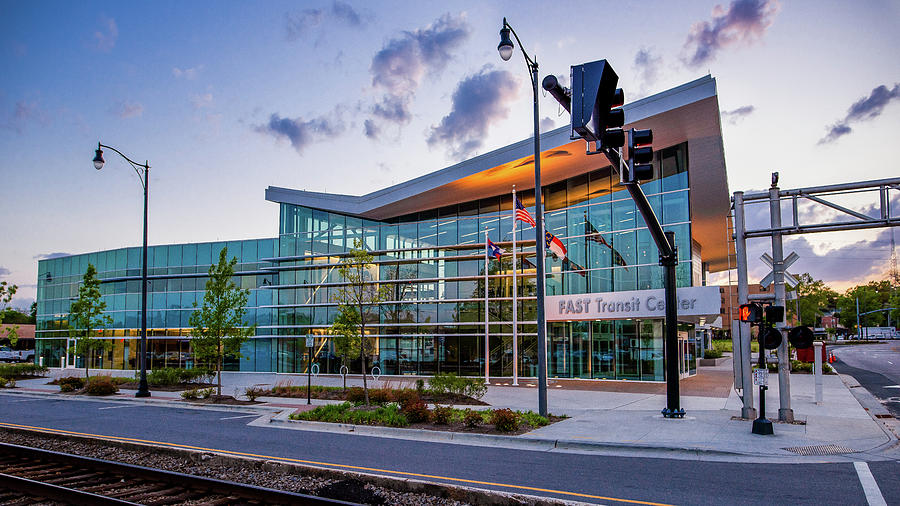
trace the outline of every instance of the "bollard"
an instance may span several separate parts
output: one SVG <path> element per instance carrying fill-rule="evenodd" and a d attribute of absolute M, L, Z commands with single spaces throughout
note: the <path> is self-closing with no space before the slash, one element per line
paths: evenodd
<path fill-rule="evenodd" d="M 822 361 L 823 343 L 820 341 L 814 341 L 814 370 L 815 392 L 815 401 L 817 405 L 821 405 L 823 402 L 823 381 L 822 372 L 823 366 Z"/>

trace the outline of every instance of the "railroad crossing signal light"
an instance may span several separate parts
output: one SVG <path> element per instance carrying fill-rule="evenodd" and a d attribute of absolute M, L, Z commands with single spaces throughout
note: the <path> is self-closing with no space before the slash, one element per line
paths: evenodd
<path fill-rule="evenodd" d="M 747 304 L 741 304 L 739 311 L 739 320 L 743 322 L 755 323 L 759 323 L 763 321 L 763 314 L 762 307 L 756 303 L 749 303 Z"/>
<path fill-rule="evenodd" d="M 788 339 L 792 347 L 799 349 L 805 349 L 813 346 L 814 334 L 812 330 L 807 326 L 799 326 L 791 329 L 788 333 Z"/>
<path fill-rule="evenodd" d="M 772 327 L 760 328 L 760 330 L 763 334 L 763 342 L 765 349 L 772 350 L 777 349 L 781 344 L 783 337 L 781 331 Z"/>
<path fill-rule="evenodd" d="M 624 103 L 624 92 L 616 87 L 619 77 L 605 59 L 571 67 L 571 124 L 573 133 L 588 141 L 600 142 L 603 146 L 616 148 L 624 146 L 624 133 L 621 128 L 624 123 L 624 111 L 620 108 Z M 545 81 L 545 90 L 547 85 L 553 86 Z"/>
<path fill-rule="evenodd" d="M 653 168 L 652 164 L 653 154 L 653 150 L 651 146 L 653 139 L 652 130 L 648 129 L 639 130 L 631 129 L 629 135 L 629 174 L 628 182 L 637 182 L 649 180 L 653 178 Z"/>

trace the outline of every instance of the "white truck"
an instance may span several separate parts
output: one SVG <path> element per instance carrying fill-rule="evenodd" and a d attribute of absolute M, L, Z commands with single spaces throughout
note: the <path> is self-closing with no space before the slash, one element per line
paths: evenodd
<path fill-rule="evenodd" d="M 0 361 L 25 362 L 34 362 L 35 350 L 14 350 L 8 346 L 0 346 Z"/>

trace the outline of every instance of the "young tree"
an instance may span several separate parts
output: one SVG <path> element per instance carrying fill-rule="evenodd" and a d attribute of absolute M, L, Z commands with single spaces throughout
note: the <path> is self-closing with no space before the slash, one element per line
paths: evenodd
<path fill-rule="evenodd" d="M 75 345 L 70 351 L 84 359 L 85 376 L 89 378 L 89 368 L 91 359 L 95 353 L 105 351 L 111 348 L 113 343 L 109 340 L 95 338 L 96 331 L 112 324 L 112 316 L 103 314 L 106 308 L 106 303 L 101 300 L 100 281 L 96 276 L 97 271 L 93 265 L 89 264 L 78 292 L 78 297 L 71 305 L 69 317 L 69 336 L 76 339 Z"/>
<path fill-rule="evenodd" d="M 240 350 L 241 346 L 255 331 L 255 325 L 245 327 L 243 320 L 245 314 L 249 291 L 240 289 L 233 281 L 234 267 L 237 262 L 237 258 L 227 259 L 227 248 L 223 248 L 220 253 L 218 264 L 211 265 L 202 307 L 191 314 L 189 321 L 191 327 L 191 346 L 198 361 L 215 364 L 217 380 L 217 396 L 221 396 L 221 371 L 225 355 L 241 357 Z"/>
<path fill-rule="evenodd" d="M 359 346 L 360 338 L 357 332 L 360 322 L 359 313 L 355 306 L 346 306 L 342 305 L 339 309 L 332 326 L 335 353 L 341 357 L 341 367 L 346 366 L 347 357 L 355 355 L 359 353 Z M 343 388 L 346 392 L 346 377 L 344 374 L 343 379 Z"/>
<path fill-rule="evenodd" d="M 366 376 L 368 361 L 369 344 L 365 329 L 366 323 L 377 318 L 378 310 L 377 305 L 386 300 L 388 295 L 386 289 L 374 283 L 375 277 L 372 271 L 374 258 L 364 247 L 363 241 L 356 239 L 348 256 L 341 259 L 341 264 L 338 268 L 340 274 L 346 285 L 338 287 L 334 299 L 339 305 L 337 318 L 343 327 L 341 331 L 344 335 L 350 333 L 359 339 L 359 350 L 362 367 L 363 384 L 365 404 L 369 407 L 369 399 Z M 353 316 L 353 311 L 357 313 Z"/>
<path fill-rule="evenodd" d="M 6 281 L 0 282 L 0 304 L 6 306 L 12 299 L 17 290 L 17 285 L 8 285 Z M 6 337 L 10 342 L 13 347 L 17 344 L 18 338 L 18 325 L 12 325 L 6 328 Z M 10 319 L 12 310 L 4 307 L 0 312 L 0 323 L 16 323 Z"/>
<path fill-rule="evenodd" d="M 804 273 L 798 276 L 799 283 L 795 288 L 798 300 L 790 301 L 786 303 L 787 314 L 789 319 L 797 316 L 797 308 L 799 299 L 799 321 L 801 325 L 808 325 L 814 327 L 823 314 L 822 310 L 834 304 L 838 296 L 836 292 L 824 284 L 823 280 L 816 280 L 808 273 Z"/>

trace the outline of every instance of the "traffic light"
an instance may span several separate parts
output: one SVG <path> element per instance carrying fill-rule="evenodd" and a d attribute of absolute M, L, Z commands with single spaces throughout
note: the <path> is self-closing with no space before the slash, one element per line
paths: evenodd
<path fill-rule="evenodd" d="M 747 304 L 741 304 L 739 311 L 739 320 L 743 322 L 756 323 L 761 323 L 763 320 L 763 314 L 762 307 L 756 303 L 749 303 Z"/>
<path fill-rule="evenodd" d="M 588 141 L 598 142 L 605 147 L 618 148 L 624 146 L 624 133 L 621 128 L 624 123 L 624 111 L 620 108 L 624 102 L 624 92 L 616 87 L 619 77 L 605 59 L 571 67 L 571 124 L 573 133 Z M 549 90 L 546 85 L 553 85 L 545 79 L 544 88 Z M 556 93 L 551 93 L 559 100 Z"/>
<path fill-rule="evenodd" d="M 629 133 L 629 170 L 628 179 L 624 181 L 632 183 L 649 180 L 653 178 L 653 168 L 652 164 L 653 154 L 653 150 L 651 146 L 653 139 L 652 130 L 648 129 L 640 130 L 631 129 Z"/>
<path fill-rule="evenodd" d="M 814 334 L 812 330 L 807 326 L 799 326 L 791 329 L 788 333 L 788 339 L 792 347 L 799 349 L 805 349 L 813 346 Z"/>

